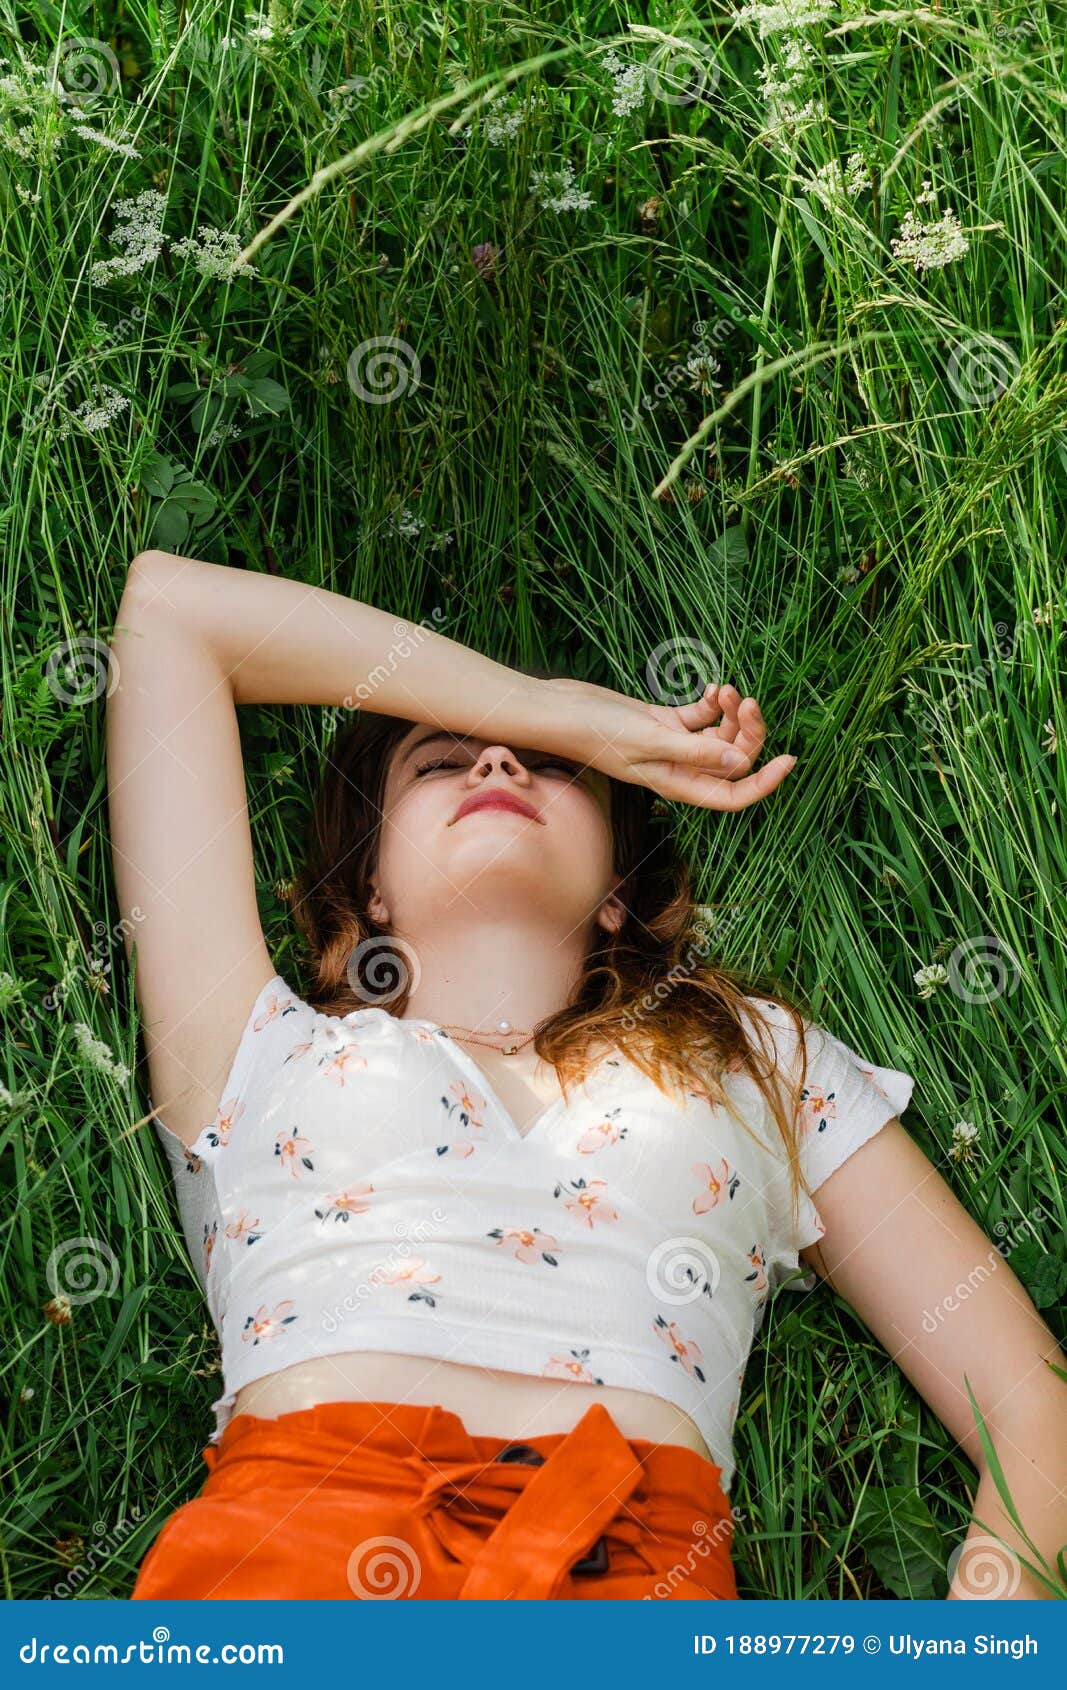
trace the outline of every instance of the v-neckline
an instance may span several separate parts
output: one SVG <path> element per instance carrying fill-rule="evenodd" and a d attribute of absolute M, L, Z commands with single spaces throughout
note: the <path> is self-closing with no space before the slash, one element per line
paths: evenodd
<path fill-rule="evenodd" d="M 515 1140 L 524 1142 L 532 1137 L 550 1117 L 563 1107 L 572 1107 L 573 1103 L 561 1095 L 536 1116 L 525 1132 L 521 1131 L 510 1112 L 504 1106 L 488 1076 L 477 1061 L 442 1026 L 427 1019 L 397 1017 L 403 1026 L 421 1026 L 441 1036 L 469 1078 L 475 1079 L 484 1090 L 488 1100 Z M 592 1063 L 578 1086 L 587 1085 L 594 1077 L 599 1075 L 610 1058 L 625 1061 L 623 1054 L 617 1047 L 612 1047 Z"/>

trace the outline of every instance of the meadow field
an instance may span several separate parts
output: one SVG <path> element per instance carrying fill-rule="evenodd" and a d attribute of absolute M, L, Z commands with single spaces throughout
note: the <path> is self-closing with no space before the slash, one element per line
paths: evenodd
<path fill-rule="evenodd" d="M 162 1520 L 200 1488 L 219 1358 L 153 1132 L 110 862 L 104 736 L 110 636 L 129 558 L 150 546 L 325 586 L 435 628 L 498 659 L 677 703 L 718 678 L 758 697 L 770 729 L 766 755 L 794 751 L 799 765 L 770 801 L 734 816 L 669 804 L 722 960 L 779 981 L 850 1046 L 917 1076 L 906 1125 L 1019 1276 L 1061 1343 L 1067 1338 L 1067 877 L 1061 652 L 1067 613 L 1067 5 L 800 1 L 732 6 L 553 0 L 275 0 L 258 12 L 226 3 L 0 1 L 0 359 L 2 363 L 3 771 L 0 1144 L 4 1415 L 0 1586 L 7 1597 L 124 1597 Z M 846 1303 L 820 1286 L 776 1295 L 745 1376 L 737 1428 L 735 1564 L 744 1598 L 942 1597 L 970 1515 L 975 1470 Z M 279 970 L 297 982 L 302 957 L 287 901 L 333 712 L 252 706 L 241 711 L 261 916 Z"/>

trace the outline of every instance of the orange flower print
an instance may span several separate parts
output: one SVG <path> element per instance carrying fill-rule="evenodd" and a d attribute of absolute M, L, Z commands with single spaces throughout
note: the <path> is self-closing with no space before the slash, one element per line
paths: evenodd
<path fill-rule="evenodd" d="M 297 1316 L 289 1312 L 294 1306 L 291 1299 L 278 1303 L 272 1312 L 263 1304 L 254 1315 L 247 1316 L 242 1332 L 243 1340 L 255 1346 L 278 1336 L 284 1327 L 296 1320 Z"/>
<path fill-rule="evenodd" d="M 725 1198 L 733 1199 L 740 1182 L 738 1175 L 731 1173 L 726 1159 L 720 1159 L 717 1164 L 694 1163 L 692 1171 L 700 1183 L 701 1190 L 692 1202 L 693 1212 L 697 1214 L 705 1213 L 716 1207 Z"/>
<path fill-rule="evenodd" d="M 436 1147 L 436 1153 L 438 1157 L 449 1154 L 465 1159 L 474 1153 L 476 1146 L 474 1140 L 457 1140 L 450 1144 L 441 1145 Z"/>
<path fill-rule="evenodd" d="M 702 1353 L 698 1345 L 691 1340 L 685 1340 L 681 1337 L 676 1323 L 667 1321 L 664 1316 L 658 1315 L 654 1322 L 654 1328 L 667 1344 L 671 1351 L 671 1359 L 678 1362 L 687 1374 L 705 1383 L 705 1375 L 699 1364 L 702 1359 Z"/>
<path fill-rule="evenodd" d="M 516 1260 L 526 1263 L 536 1263 L 540 1258 L 553 1267 L 558 1265 L 558 1259 L 550 1252 L 558 1248 L 557 1239 L 535 1227 L 531 1230 L 495 1228 L 486 1235 L 496 1240 L 498 1244 L 512 1246 Z"/>
<path fill-rule="evenodd" d="M 436 1307 L 436 1296 L 424 1287 L 440 1282 L 441 1275 L 435 1272 L 422 1258 L 414 1257 L 398 1263 L 383 1263 L 374 1269 L 371 1277 L 374 1282 L 388 1286 L 402 1286 L 413 1285 L 417 1288 L 409 1293 L 407 1300 L 426 1303 L 429 1307 Z"/>
<path fill-rule="evenodd" d="M 552 1356 L 542 1370 L 542 1377 L 558 1379 L 587 1384 L 603 1385 L 603 1379 L 594 1375 L 588 1365 L 590 1354 L 589 1348 L 571 1350 L 567 1356 Z"/>
<path fill-rule="evenodd" d="M 608 1111 L 600 1122 L 586 1129 L 580 1137 L 576 1147 L 579 1153 L 588 1154 L 597 1152 L 606 1145 L 613 1144 L 627 1135 L 628 1128 L 619 1125 L 616 1118 L 621 1112 L 621 1106 Z"/>
<path fill-rule="evenodd" d="M 324 1077 L 343 1087 L 348 1073 L 355 1073 L 367 1068 L 367 1059 L 359 1053 L 354 1045 L 350 1044 L 337 1052 L 332 1059 L 322 1064 L 321 1071 Z"/>
<path fill-rule="evenodd" d="M 455 1114 L 464 1127 L 479 1129 L 485 1125 L 481 1117 L 486 1105 L 486 1099 L 479 1093 L 471 1090 L 464 1080 L 456 1080 L 450 1087 L 450 1091 L 457 1095 L 451 1102 L 446 1094 L 440 1097 L 440 1102 L 449 1117 Z"/>
<path fill-rule="evenodd" d="M 210 1272 L 210 1266 L 218 1228 L 217 1219 L 212 1222 L 210 1230 L 206 1222 L 203 1228 L 203 1252 L 205 1276 Z"/>
<path fill-rule="evenodd" d="M 366 1212 L 371 1207 L 368 1203 L 358 1201 L 363 1197 L 372 1194 L 374 1190 L 373 1184 L 351 1191 L 345 1191 L 328 1197 L 321 1208 L 317 1207 L 315 1211 L 316 1217 L 324 1221 L 330 1218 L 347 1223 L 352 1215 Z"/>
<path fill-rule="evenodd" d="M 860 1067 L 860 1071 L 870 1082 L 880 1094 L 888 1099 L 888 1095 L 883 1086 L 873 1079 L 873 1069 Z"/>
<path fill-rule="evenodd" d="M 287 1168 L 294 1178 L 300 1177 L 301 1167 L 313 1172 L 313 1163 L 311 1159 L 313 1148 L 309 1141 L 300 1135 L 295 1128 L 291 1130 L 283 1129 L 277 1136 L 274 1153 L 283 1168 Z"/>
<path fill-rule="evenodd" d="M 194 1153 L 188 1146 L 183 1146 L 186 1168 L 186 1172 L 191 1175 L 197 1175 L 201 1172 L 203 1165 L 202 1158 Z"/>
<path fill-rule="evenodd" d="M 257 1229 L 260 1224 L 259 1216 L 251 1220 L 246 1209 L 242 1209 L 236 1219 L 227 1226 L 225 1236 L 232 1241 L 239 1242 L 242 1238 L 250 1245 L 258 1240 L 262 1235 Z"/>
<path fill-rule="evenodd" d="M 745 1283 L 754 1282 L 754 1289 L 758 1292 L 765 1292 L 768 1288 L 765 1252 L 755 1243 L 745 1258 L 753 1265 L 753 1271 L 745 1276 Z"/>
<path fill-rule="evenodd" d="M 206 1134 L 208 1143 L 217 1148 L 224 1146 L 228 1143 L 231 1130 L 236 1122 L 245 1113 L 245 1106 L 234 1097 L 220 1104 L 213 1124 Z"/>
<path fill-rule="evenodd" d="M 802 1130 L 809 1130 L 812 1122 L 817 1122 L 817 1131 L 823 1132 L 829 1120 L 836 1118 L 835 1092 L 824 1093 L 820 1086 L 802 1088 L 801 1101 L 805 1105 L 808 1118 L 805 1122 Z"/>
<path fill-rule="evenodd" d="M 296 1007 L 291 996 L 279 998 L 276 994 L 270 994 L 266 1000 L 264 1011 L 258 1016 L 253 1024 L 253 1030 L 257 1032 L 262 1030 L 274 1020 L 287 1014 L 296 1012 Z"/>
<path fill-rule="evenodd" d="M 588 1182 L 583 1178 L 568 1182 L 570 1190 L 575 1194 L 566 1200 L 565 1207 L 577 1219 L 586 1223 L 591 1230 L 595 1221 L 609 1222 L 619 1220 L 619 1211 L 606 1201 L 607 1183 L 603 1180 L 593 1180 Z M 558 1198 L 564 1188 L 561 1181 L 555 1186 L 553 1195 Z"/>

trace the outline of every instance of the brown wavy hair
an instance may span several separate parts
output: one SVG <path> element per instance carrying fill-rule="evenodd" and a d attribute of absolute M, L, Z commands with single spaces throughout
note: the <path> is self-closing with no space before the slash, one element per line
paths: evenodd
<path fill-rule="evenodd" d="M 689 873 L 669 827 L 658 826 L 651 789 L 609 777 L 617 895 L 627 914 L 613 935 L 598 928 L 572 1001 L 537 1025 L 532 1048 L 556 1068 L 563 1094 L 588 1071 L 591 1046 L 604 1039 L 621 1049 L 663 1091 L 673 1082 L 693 1089 L 729 1110 L 751 1136 L 757 1137 L 722 1088 L 723 1072 L 745 1070 L 765 1098 L 787 1152 L 796 1217 L 799 1188 L 811 1195 L 799 1162 L 797 1112 L 809 1065 L 801 1010 L 778 991 L 706 958 L 711 938 L 696 918 Z M 389 952 L 389 929 L 369 918 L 370 878 L 376 868 L 386 779 L 394 750 L 416 722 L 376 712 L 341 726 L 329 750 L 320 788 L 313 806 L 304 859 L 292 891 L 292 913 L 308 949 L 306 1001 L 322 1013 L 341 1016 L 377 1000 L 402 1016 L 411 988 L 402 950 Z M 773 1034 L 752 993 L 785 1009 L 795 1027 L 802 1056 L 800 1077 L 783 1074 L 777 1084 Z M 362 944 L 362 962 L 373 988 L 357 996 L 348 971 L 352 952 Z M 742 1015 L 757 1033 L 759 1049 L 749 1040 Z"/>

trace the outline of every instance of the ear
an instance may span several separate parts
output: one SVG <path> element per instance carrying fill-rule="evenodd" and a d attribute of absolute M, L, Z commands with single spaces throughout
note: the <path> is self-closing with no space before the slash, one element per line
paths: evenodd
<path fill-rule="evenodd" d="M 625 906 L 615 893 L 611 893 L 603 902 L 598 912 L 597 919 L 599 925 L 609 934 L 614 934 L 618 932 L 626 919 L 627 911 Z"/>
<path fill-rule="evenodd" d="M 389 920 L 388 911 L 376 884 L 372 882 L 373 890 L 368 903 L 368 914 L 379 926 L 386 926 Z"/>

